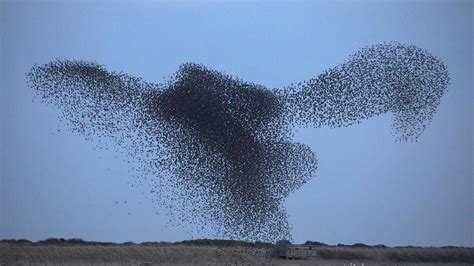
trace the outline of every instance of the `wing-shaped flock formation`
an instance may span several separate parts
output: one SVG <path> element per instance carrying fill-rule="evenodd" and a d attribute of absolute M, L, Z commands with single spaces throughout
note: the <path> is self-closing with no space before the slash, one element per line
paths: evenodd
<path fill-rule="evenodd" d="M 193 63 L 184 64 L 165 84 L 149 83 L 122 73 L 109 72 L 103 66 L 90 62 L 71 60 L 56 60 L 41 66 L 35 65 L 27 75 L 29 84 L 43 101 L 59 108 L 62 112 L 60 119 L 65 120 L 69 129 L 92 139 L 113 138 L 114 143 L 140 164 L 140 178 L 152 178 L 156 185 L 151 190 L 159 204 L 179 212 L 178 220 L 186 220 L 201 228 L 212 229 L 218 236 L 239 239 L 269 241 L 291 237 L 286 213 L 282 206 L 284 199 L 310 179 L 315 173 L 317 166 L 316 156 L 306 145 L 292 142 L 292 128 L 297 126 L 332 127 L 346 126 L 383 113 L 393 113 L 393 131 L 399 140 L 415 140 L 429 123 L 447 87 L 449 80 L 446 66 L 439 60 L 421 49 L 396 43 L 389 43 L 364 48 L 344 63 L 328 70 L 316 78 L 280 89 L 269 89 Z"/>
<path fill-rule="evenodd" d="M 337 127 L 350 125 L 361 121 L 367 118 L 385 113 L 393 113 L 393 119 L 392 130 L 398 140 L 416 140 L 430 122 L 442 97 L 446 91 L 449 80 L 447 68 L 440 60 L 421 49 L 414 46 L 408 46 L 397 43 L 380 44 L 364 48 L 351 56 L 349 60 L 333 68 L 327 70 L 316 78 L 288 86 L 285 90 L 287 109 L 292 122 L 300 125 L 317 127 L 324 126 Z"/>

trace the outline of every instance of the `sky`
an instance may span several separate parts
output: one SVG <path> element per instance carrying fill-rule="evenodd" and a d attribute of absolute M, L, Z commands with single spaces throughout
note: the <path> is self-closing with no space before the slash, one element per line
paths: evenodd
<path fill-rule="evenodd" d="M 368 244 L 437 246 L 453 245 L 474 246 L 472 94 L 473 1 L 265 1 L 257 3 L 246 1 L 203 2 L 199 1 L 160 2 L 148 1 L 131 2 L 55 1 L 4 1 L 0 3 L 0 93 L 0 239 L 10 238 L 43 239 L 50 237 L 79 238 L 102 241 L 178 241 L 194 237 L 184 228 L 167 225 L 167 217 L 155 214 L 156 205 L 146 198 L 145 187 L 132 187 L 133 169 L 116 150 L 99 150 L 81 135 L 68 132 L 57 118 L 59 111 L 33 100 L 34 93 L 27 85 L 25 75 L 34 64 L 44 64 L 56 58 L 94 61 L 104 65 L 111 71 L 121 71 L 151 82 L 159 82 L 175 72 L 181 63 L 195 62 L 270 88 L 280 88 L 291 83 L 316 77 L 326 69 L 336 66 L 364 46 L 393 41 L 420 47 L 441 59 L 448 67 L 451 82 L 431 123 L 417 142 L 397 142 L 390 132 L 391 114 L 375 117 L 351 127 L 298 129 L 293 140 L 308 145 L 318 157 L 318 170 L 312 180 L 290 195 L 285 203 L 292 229 L 293 241 L 299 243 L 310 240 L 332 244 L 361 242 Z"/>

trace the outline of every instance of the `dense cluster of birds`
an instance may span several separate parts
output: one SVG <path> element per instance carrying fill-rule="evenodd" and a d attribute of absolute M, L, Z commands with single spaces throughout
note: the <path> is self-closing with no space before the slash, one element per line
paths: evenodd
<path fill-rule="evenodd" d="M 370 46 L 362 49 L 352 56 L 345 62 L 320 74 L 317 78 L 291 85 L 284 89 L 284 95 L 290 121 L 295 124 L 316 127 L 324 126 L 335 127 L 346 126 L 356 123 L 373 116 L 388 113 L 393 114 L 392 130 L 397 140 L 415 141 L 430 122 L 442 97 L 446 91 L 449 80 L 447 68 L 440 60 L 423 50 L 414 46 L 409 46 L 397 43 L 389 43 Z"/>
<path fill-rule="evenodd" d="M 373 116 L 388 112 L 393 114 L 393 131 L 399 140 L 416 140 L 429 123 L 448 85 L 449 78 L 446 66 L 438 59 L 421 49 L 396 43 L 388 43 L 363 48 L 344 63 L 326 71 L 316 78 L 279 89 L 271 89 L 192 63 L 183 64 L 175 74 L 161 84 L 150 83 L 123 73 L 109 72 L 100 64 L 75 60 L 56 60 L 43 65 L 35 65 L 27 75 L 29 84 L 45 103 L 58 107 L 61 111 L 60 118 L 71 131 L 80 133 L 88 139 L 113 139 L 116 146 L 137 162 L 139 177 L 152 180 L 154 185 L 149 192 L 158 197 L 157 203 L 178 213 L 177 220 L 190 222 L 205 231 L 210 230 L 220 237 L 249 240 L 273 241 L 290 237 L 290 228 L 283 202 L 286 197 L 313 177 L 317 168 L 317 158 L 307 145 L 292 142 L 293 128 L 300 126 L 318 127 L 325 126 L 336 127 L 347 126 Z"/>

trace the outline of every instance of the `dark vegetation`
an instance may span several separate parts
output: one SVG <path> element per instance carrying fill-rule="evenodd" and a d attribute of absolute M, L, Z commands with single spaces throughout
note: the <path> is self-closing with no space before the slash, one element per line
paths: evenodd
<path fill-rule="evenodd" d="M 0 243 L 4 243 L 20 245 L 93 245 L 100 245 L 104 246 L 111 245 L 183 245 L 231 247 L 240 246 L 247 247 L 272 248 L 279 245 L 284 246 L 294 244 L 287 240 L 279 240 L 276 244 L 257 241 L 253 242 L 237 240 L 213 239 L 197 239 L 174 242 L 158 241 L 148 241 L 137 243 L 131 241 L 120 243 L 110 242 L 90 241 L 79 238 L 71 238 L 67 239 L 63 238 L 47 238 L 47 239 L 34 242 L 26 239 L 6 239 L 0 240 Z M 393 249 L 424 249 L 428 248 L 447 249 L 466 248 L 464 247 L 452 246 L 430 247 L 414 246 L 410 245 L 406 246 L 399 246 L 389 247 L 383 244 L 369 245 L 361 243 L 350 244 L 352 245 L 337 243 L 339 244 L 332 245 L 316 241 L 311 241 L 307 240 L 303 245 L 310 245 L 318 247 L 335 247 L 358 248 L 370 248 Z"/>
<path fill-rule="evenodd" d="M 29 240 L 23 239 L 10 239 L 0 240 L 0 243 L 5 243 L 17 245 L 67 245 L 72 246 L 76 245 L 93 246 L 99 245 L 104 246 L 142 245 L 146 246 L 159 245 L 184 245 L 205 246 L 228 247 L 234 247 L 238 246 L 243 247 L 270 248 L 274 247 L 274 244 L 256 241 L 257 242 L 251 242 L 235 240 L 207 239 L 203 239 L 187 240 L 176 242 L 168 242 L 162 241 L 158 242 L 154 241 L 148 241 L 140 243 L 135 243 L 130 241 L 122 243 L 107 242 L 89 241 L 78 238 L 72 238 L 68 239 L 62 238 L 47 238 L 47 239 L 34 242 Z"/>
<path fill-rule="evenodd" d="M 204 258 L 209 254 L 219 253 L 222 257 L 226 257 L 226 262 L 233 262 L 228 256 L 236 256 L 236 259 L 246 258 L 245 264 L 254 260 L 259 262 L 278 261 L 286 252 L 286 247 L 292 243 L 286 240 L 279 241 L 275 244 L 260 242 L 250 242 L 233 240 L 205 239 L 188 240 L 177 242 L 148 242 L 136 243 L 130 242 L 120 243 L 88 241 L 77 238 L 68 239 L 60 238 L 48 238 L 48 239 L 35 242 L 23 239 L 0 240 L 0 262 L 14 262 L 16 258 L 21 258 L 25 261 L 40 260 L 44 257 L 40 253 L 45 253 L 44 258 L 57 262 L 58 258 L 62 261 L 68 261 L 69 252 L 76 249 L 74 259 L 84 261 L 79 253 L 84 252 L 83 256 L 90 259 L 92 251 L 92 257 L 100 257 L 102 261 L 108 261 L 101 253 L 108 254 L 119 253 L 123 256 L 143 256 L 150 261 L 185 263 L 188 255 L 191 262 L 196 262 L 191 258 L 197 254 Z M 331 245 L 315 241 L 306 241 L 303 245 L 313 245 L 317 255 L 317 260 L 340 261 L 350 261 L 369 262 L 367 261 L 402 263 L 474 263 L 474 248 L 449 246 L 441 247 L 424 247 L 406 246 L 388 247 L 384 245 L 368 245 L 360 243 L 349 245 L 340 244 Z M 28 255 L 29 249 L 34 255 L 31 259 Z M 50 255 L 52 247 L 56 257 Z M 62 259 L 58 254 L 65 254 Z M 91 246 L 96 248 L 90 250 Z"/>
<path fill-rule="evenodd" d="M 358 252 L 347 249 L 322 249 L 318 251 L 319 258 L 320 257 L 324 259 L 329 259 L 348 260 L 366 260 L 370 259 L 370 257 L 363 253 Z"/>

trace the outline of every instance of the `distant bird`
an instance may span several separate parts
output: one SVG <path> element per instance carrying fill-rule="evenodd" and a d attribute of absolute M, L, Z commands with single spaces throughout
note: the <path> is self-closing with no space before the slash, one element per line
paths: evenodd
<path fill-rule="evenodd" d="M 162 207 L 179 212 L 179 220 L 191 222 L 197 228 L 207 228 L 220 236 L 250 240 L 271 241 L 289 237 L 290 232 L 286 213 L 282 206 L 283 200 L 312 177 L 317 169 L 317 158 L 307 145 L 291 142 L 294 126 L 319 127 L 324 126 L 335 127 L 348 126 L 373 116 L 390 112 L 393 116 L 392 130 L 397 140 L 416 140 L 430 122 L 449 83 L 447 67 L 438 59 L 420 48 L 396 43 L 386 43 L 363 48 L 343 63 L 325 71 L 316 78 L 290 85 L 281 89 L 272 90 L 193 63 L 183 64 L 175 74 L 164 84 L 149 83 L 123 73 L 110 72 L 96 63 L 74 60 L 56 60 L 41 66 L 35 65 L 27 75 L 29 84 L 43 101 L 60 109 L 69 129 L 84 134 L 88 140 L 95 136 L 114 139 L 117 146 L 137 162 L 143 180 L 154 175 L 152 194 L 159 196 Z"/>

